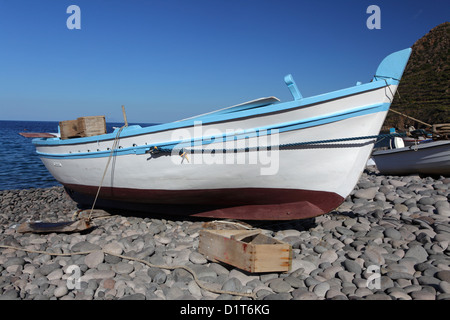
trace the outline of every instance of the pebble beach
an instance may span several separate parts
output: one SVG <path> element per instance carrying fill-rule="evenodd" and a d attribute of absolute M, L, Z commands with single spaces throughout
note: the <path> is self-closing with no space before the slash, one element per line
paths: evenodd
<path fill-rule="evenodd" d="M 352 193 L 339 208 L 325 215 L 310 219 L 280 222 L 245 221 L 248 225 L 262 230 L 264 234 L 290 244 L 292 248 L 292 264 L 289 272 L 249 273 L 224 263 L 210 261 L 198 252 L 199 233 L 209 219 L 200 219 L 149 215 L 124 212 L 100 216 L 94 219 L 95 227 L 82 232 L 66 233 L 19 233 L 16 228 L 25 221 L 41 221 L 54 222 L 71 220 L 78 207 L 59 186 L 41 189 L 7 190 L 0 191 L 0 245 L 9 246 L 0 248 L 0 300 L 116 300 L 120 299 L 143 300 L 450 300 L 450 205 L 450 178 L 434 178 L 415 175 L 402 177 L 381 175 L 375 167 L 367 167 Z M 86 254 L 69 254 L 76 252 L 90 252 Z M 170 268 L 170 266 L 185 266 L 186 268 Z"/>

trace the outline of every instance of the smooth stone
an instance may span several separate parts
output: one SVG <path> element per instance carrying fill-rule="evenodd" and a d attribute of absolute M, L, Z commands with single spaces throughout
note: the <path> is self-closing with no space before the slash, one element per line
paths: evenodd
<path fill-rule="evenodd" d="M 291 276 L 287 276 L 289 277 L 284 278 L 284 281 L 288 283 L 291 287 L 295 288 L 304 287 L 305 285 L 304 281 L 296 277 Z"/>
<path fill-rule="evenodd" d="M 104 255 L 103 251 L 99 250 L 97 250 L 93 252 L 86 255 L 84 262 L 90 268 L 96 268 L 99 264 L 103 263 L 104 259 Z"/>
<path fill-rule="evenodd" d="M 277 278 L 280 276 L 276 273 L 267 273 L 265 274 L 261 274 L 261 276 L 259 277 L 262 282 L 264 283 Z M 240 277 L 236 277 L 239 279 L 240 279 Z M 233 270 L 230 273 L 235 271 Z M 247 280 L 244 281 L 247 282 Z M 242 283 L 242 280 L 241 281 Z"/>
<path fill-rule="evenodd" d="M 205 264 L 207 263 L 207 259 L 200 253 L 194 251 L 189 254 L 189 259 L 192 263 L 197 264 Z"/>
<path fill-rule="evenodd" d="M 4 264 L 3 262 L 3 267 L 6 268 L 12 266 L 19 265 L 23 266 L 25 264 L 25 260 L 23 258 L 19 257 L 15 257 L 8 259 Z"/>
<path fill-rule="evenodd" d="M 249 282 L 258 279 L 260 277 L 248 274 L 247 274 L 237 269 L 232 269 L 227 275 L 228 278 L 233 278 L 233 277 L 237 279 L 241 282 L 241 284 L 245 286 Z M 264 276 L 262 274 L 261 277 L 261 281 L 264 282 L 265 282 L 262 277 Z M 273 274 L 273 276 L 278 277 L 278 274 Z M 266 281 L 269 280 L 268 278 Z"/>
<path fill-rule="evenodd" d="M 378 187 L 372 187 L 370 188 L 364 189 L 360 189 L 355 192 L 354 196 L 357 198 L 361 199 L 372 200 L 375 196 L 378 191 Z"/>
<path fill-rule="evenodd" d="M 50 281 L 57 280 L 61 279 L 63 277 L 63 273 L 62 269 L 55 269 L 55 270 L 51 272 L 51 273 L 47 275 L 47 279 Z"/>
<path fill-rule="evenodd" d="M 368 259 L 368 262 L 374 264 L 378 265 L 382 265 L 385 264 L 385 260 L 381 254 L 375 250 L 367 249 L 366 250 L 362 256 L 360 257 L 363 258 L 366 262 Z"/>
<path fill-rule="evenodd" d="M 172 239 L 166 236 L 163 236 L 155 238 L 159 243 L 167 245 L 165 244 L 167 244 L 171 243 Z"/>
<path fill-rule="evenodd" d="M 11 290 L 7 290 L 0 295 L 0 300 L 18 300 L 19 298 L 19 293 L 14 289 L 9 289 Z"/>
<path fill-rule="evenodd" d="M 343 293 L 338 290 L 332 289 L 331 289 L 326 292 L 325 298 L 329 300 L 329 299 L 338 300 L 336 299 L 341 299 L 346 300 L 347 298 Z"/>
<path fill-rule="evenodd" d="M 362 297 L 363 298 L 369 295 L 373 294 L 373 292 L 369 289 L 365 287 L 359 287 L 355 292 L 354 294 L 358 297 Z"/>
<path fill-rule="evenodd" d="M 442 271 L 438 271 L 434 276 L 439 279 L 446 282 L 450 283 L 450 270 L 440 270 Z"/>
<path fill-rule="evenodd" d="M 271 280 L 269 283 L 269 288 L 273 290 L 274 292 L 279 293 L 284 293 L 288 292 L 292 289 L 291 285 L 287 282 L 280 278 L 278 278 Z"/>
<path fill-rule="evenodd" d="M 422 276 L 417 279 L 419 283 L 419 284 L 424 285 L 438 286 L 441 281 L 441 280 L 438 279 L 434 277 L 430 276 Z"/>
<path fill-rule="evenodd" d="M 320 259 L 323 261 L 329 262 L 332 263 L 338 259 L 338 257 L 337 253 L 333 250 L 326 250 L 320 255 Z"/>
<path fill-rule="evenodd" d="M 318 296 L 313 292 L 303 292 L 299 294 L 293 299 L 298 300 L 317 300 L 318 298 Z"/>
<path fill-rule="evenodd" d="M 57 298 L 59 298 L 65 296 L 68 292 L 68 287 L 63 285 L 64 286 L 59 286 L 54 290 L 53 295 Z"/>
<path fill-rule="evenodd" d="M 336 229 L 336 231 L 343 235 L 348 236 L 353 236 L 354 234 L 354 232 L 349 229 L 345 228 L 347 227 L 337 226 Z"/>
<path fill-rule="evenodd" d="M 347 271 L 352 272 L 356 274 L 361 274 L 362 269 L 360 265 L 356 262 L 352 260 L 346 259 L 343 263 L 343 265 Z"/>
<path fill-rule="evenodd" d="M 338 265 L 334 265 L 327 268 L 321 273 L 318 274 L 324 277 L 324 278 L 328 280 L 336 277 L 336 274 L 341 271 L 343 271 L 343 270 L 342 266 Z"/>
<path fill-rule="evenodd" d="M 202 295 L 202 293 L 200 288 L 197 283 L 193 280 L 191 280 L 188 284 L 188 289 L 191 294 L 195 297 L 201 297 Z"/>
<path fill-rule="evenodd" d="M 314 263 L 310 262 L 311 261 L 297 259 L 293 259 L 292 261 L 291 270 L 297 270 L 301 268 L 305 271 L 303 272 L 308 275 L 312 271 L 316 269 L 317 267 Z"/>
<path fill-rule="evenodd" d="M 327 282 L 323 282 L 318 284 L 314 287 L 313 292 L 319 297 L 325 297 L 326 294 L 329 289 L 330 291 L 330 284 Z"/>
<path fill-rule="evenodd" d="M 406 293 L 407 292 L 399 291 L 395 291 L 393 292 L 389 292 L 389 296 L 393 297 L 398 300 L 412 300 L 411 296 Z"/>
<path fill-rule="evenodd" d="M 394 209 L 399 213 L 404 213 L 408 212 L 408 208 L 407 206 L 403 204 L 398 203 L 394 205 Z"/>
<path fill-rule="evenodd" d="M 439 284 L 439 290 L 444 293 L 450 293 L 450 283 L 446 281 L 441 281 Z"/>
<path fill-rule="evenodd" d="M 394 228 L 388 228 L 384 230 L 384 235 L 389 238 L 397 240 L 400 240 L 402 237 L 401 233 L 397 230 Z"/>
<path fill-rule="evenodd" d="M 370 294 L 364 297 L 365 300 L 392 300 L 392 299 L 389 295 L 381 293 L 378 293 L 374 294 Z"/>
<path fill-rule="evenodd" d="M 344 283 L 352 283 L 352 282 L 354 278 L 354 274 L 355 273 L 344 270 L 340 270 L 342 271 L 338 271 L 337 274 L 338 278 Z"/>
<path fill-rule="evenodd" d="M 118 242 L 119 241 L 114 241 L 107 244 L 103 247 L 103 249 L 105 252 L 109 252 L 116 255 L 121 255 L 123 251 L 123 245 Z"/>
<path fill-rule="evenodd" d="M 397 188 L 398 187 L 403 187 L 407 185 L 407 182 L 402 181 L 393 179 L 389 179 L 389 184 L 390 184 L 395 187 Z"/>
<path fill-rule="evenodd" d="M 80 279 L 82 281 L 86 281 L 86 282 L 92 279 L 101 279 L 112 278 L 114 277 L 116 273 L 112 270 L 108 270 L 102 271 L 94 269 L 90 269 L 90 270 L 82 275 Z"/>
<path fill-rule="evenodd" d="M 106 289 L 113 289 L 115 285 L 116 281 L 114 279 L 110 278 L 109 279 L 105 279 L 103 282 L 103 287 Z"/>
<path fill-rule="evenodd" d="M 434 205 L 436 202 L 436 200 L 431 197 L 422 197 L 419 201 L 420 204 L 427 205 Z"/>
<path fill-rule="evenodd" d="M 101 247 L 95 244 L 93 244 L 87 241 L 80 241 L 72 246 L 71 249 L 72 252 L 86 252 L 96 250 L 101 250 Z"/>
<path fill-rule="evenodd" d="M 405 254 L 405 258 L 411 257 L 416 259 L 419 263 L 427 261 L 428 255 L 427 251 L 422 247 L 417 245 L 416 245 L 407 250 Z"/>
<path fill-rule="evenodd" d="M 132 272 L 133 272 L 134 268 L 133 264 L 131 264 L 127 262 L 120 262 L 112 266 L 112 269 L 115 273 L 120 274 L 128 274 Z"/>
<path fill-rule="evenodd" d="M 59 269 L 61 266 L 57 263 L 50 263 L 52 264 L 47 264 L 40 267 L 39 268 L 39 273 L 43 275 L 44 276 L 46 276 L 56 269 Z"/>
<path fill-rule="evenodd" d="M 393 280 L 403 279 L 407 279 L 410 280 L 414 279 L 413 275 L 410 274 L 405 272 L 392 271 L 387 273 L 387 276 Z"/>
<path fill-rule="evenodd" d="M 226 291 L 236 292 L 240 292 L 243 288 L 243 286 L 241 282 L 236 278 L 233 277 L 224 282 L 221 288 L 221 290 Z"/>
<path fill-rule="evenodd" d="M 387 276 L 381 276 L 380 281 L 381 289 L 384 290 L 385 290 L 389 288 L 394 287 L 394 285 L 395 285 L 393 280 Z"/>
<path fill-rule="evenodd" d="M 272 293 L 274 294 L 269 294 L 265 296 L 264 296 L 263 300 L 289 300 L 293 297 L 289 294 L 291 293 L 277 293 L 279 294 Z M 229 300 L 230 300 L 230 298 L 226 299 Z"/>
<path fill-rule="evenodd" d="M 190 268 L 194 271 L 198 278 L 217 278 L 218 275 L 217 274 L 214 270 L 215 269 L 210 268 L 206 265 L 194 265 Z M 189 272 L 189 277 L 191 277 L 191 275 Z M 229 276 L 231 279 L 231 272 Z"/>
<path fill-rule="evenodd" d="M 427 291 L 414 291 L 410 293 L 410 297 L 411 296 L 413 300 L 434 300 L 436 299 L 435 294 L 432 293 Z"/>
<path fill-rule="evenodd" d="M 450 217 L 450 209 L 446 207 L 442 206 L 440 208 L 439 206 L 436 210 L 439 215 L 446 217 Z"/>

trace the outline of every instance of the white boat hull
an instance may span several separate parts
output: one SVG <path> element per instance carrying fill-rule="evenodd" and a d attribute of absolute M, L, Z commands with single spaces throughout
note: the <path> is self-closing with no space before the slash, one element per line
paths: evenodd
<path fill-rule="evenodd" d="M 58 138 L 33 140 L 38 153 L 46 167 L 76 201 L 84 205 L 92 205 L 95 194 L 100 190 L 97 207 L 133 207 L 140 210 L 177 213 L 211 217 L 268 220 L 298 219 L 316 216 L 330 211 L 339 206 L 353 189 L 364 169 L 397 88 L 398 80 L 384 79 L 311 98 L 297 99 L 283 103 L 273 102 L 277 99 L 268 98 L 217 112 L 172 123 L 144 128 L 137 126 L 127 127 L 110 134 L 94 137 L 63 140 Z M 258 101 L 266 103 L 256 107 Z"/>

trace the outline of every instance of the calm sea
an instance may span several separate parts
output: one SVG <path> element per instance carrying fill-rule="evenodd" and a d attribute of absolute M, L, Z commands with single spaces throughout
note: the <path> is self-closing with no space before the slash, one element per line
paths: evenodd
<path fill-rule="evenodd" d="M 37 155 L 31 138 L 26 138 L 18 134 L 21 132 L 41 132 L 54 133 L 58 132 L 58 122 L 54 121 L 50 122 L 34 121 L 4 121 L 0 120 L 0 190 L 15 189 L 43 188 L 60 185 L 49 173 Z M 107 132 L 112 132 L 114 127 L 120 127 L 124 123 L 107 123 Z M 140 124 L 143 126 L 148 126 L 151 124 Z"/>

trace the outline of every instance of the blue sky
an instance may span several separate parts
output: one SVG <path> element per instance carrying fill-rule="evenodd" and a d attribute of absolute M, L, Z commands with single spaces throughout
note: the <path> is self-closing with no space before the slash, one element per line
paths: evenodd
<path fill-rule="evenodd" d="M 434 27 L 449 20 L 450 5 L 448 0 L 410 1 L 354 0 L 335 1 L 267 0 L 88 0 L 0 0 L 0 120 L 68 120 L 83 116 L 104 115 L 108 121 L 123 121 L 121 105 L 125 105 L 129 122 L 151 123 L 172 121 L 261 97 L 275 96 L 284 101 L 292 99 L 283 79 L 286 74 L 292 74 L 303 96 L 310 96 L 354 85 L 357 81 L 366 82 L 371 79 L 380 61 L 388 54 L 408 47 Z M 69 30 L 65 23 L 71 15 L 65 11 L 72 3 L 81 9 L 81 30 Z M 378 5 L 381 11 L 381 29 L 369 30 L 365 24 L 370 15 L 366 11 L 369 5 Z"/>

